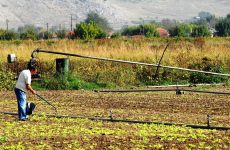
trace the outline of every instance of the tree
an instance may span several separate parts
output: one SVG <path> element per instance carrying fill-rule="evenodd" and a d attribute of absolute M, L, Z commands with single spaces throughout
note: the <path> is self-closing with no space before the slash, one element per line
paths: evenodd
<path fill-rule="evenodd" d="M 86 23 L 90 24 L 88 23 L 93 22 L 104 31 L 106 32 L 110 32 L 112 29 L 109 24 L 107 20 L 104 18 L 100 16 L 96 13 L 94 12 L 90 12 L 90 14 L 89 12 L 85 21 L 85 23 Z"/>
<path fill-rule="evenodd" d="M 187 24 L 181 24 L 179 25 L 178 25 L 174 27 L 169 30 L 171 36 L 178 37 L 189 37 L 192 31 L 192 29 L 191 25 Z"/>
<path fill-rule="evenodd" d="M 29 39 L 33 40 L 37 40 L 38 38 L 38 32 L 36 28 L 34 26 L 30 25 L 25 25 L 24 27 L 20 27 L 19 26 L 18 31 L 20 34 L 20 38 L 24 40 Z"/>
<path fill-rule="evenodd" d="M 192 29 L 192 31 L 191 36 L 194 37 L 204 37 L 211 36 L 211 34 L 208 29 L 208 26 L 206 25 L 194 25 Z"/>
<path fill-rule="evenodd" d="M 18 38 L 18 34 L 15 32 L 11 30 L 6 30 L 0 29 L 0 40 L 14 40 Z"/>
<path fill-rule="evenodd" d="M 138 35 L 143 35 L 147 37 L 159 37 L 159 33 L 156 30 L 156 25 L 152 24 L 146 24 L 144 25 L 134 26 L 128 27 L 123 29 L 122 34 L 123 35 L 129 36 Z"/>
<path fill-rule="evenodd" d="M 154 24 L 146 24 L 142 26 L 141 24 L 140 28 L 143 27 L 143 32 L 145 36 L 150 38 L 153 37 L 159 37 L 159 33 L 157 32 L 156 27 Z"/>
<path fill-rule="evenodd" d="M 96 24 L 93 22 L 87 23 L 83 22 L 81 23 L 76 25 L 75 33 L 76 37 L 81 39 L 88 40 L 100 38 L 102 38 L 106 37 L 106 33 Z"/>
<path fill-rule="evenodd" d="M 160 25 L 164 27 L 164 28 L 168 30 L 172 28 L 178 24 L 178 22 L 176 20 L 164 19 L 160 22 Z"/>
<path fill-rule="evenodd" d="M 220 36 L 229 36 L 230 34 L 230 20 L 227 16 L 226 18 L 222 19 L 216 24 L 215 28 L 217 31 L 217 35 Z"/>

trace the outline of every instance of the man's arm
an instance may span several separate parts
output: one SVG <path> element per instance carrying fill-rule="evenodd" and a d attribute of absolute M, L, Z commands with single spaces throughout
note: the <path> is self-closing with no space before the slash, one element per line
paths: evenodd
<path fill-rule="evenodd" d="M 30 84 L 26 84 L 27 91 L 28 89 L 32 94 L 36 94 L 36 93 L 35 89 L 34 91 Z"/>

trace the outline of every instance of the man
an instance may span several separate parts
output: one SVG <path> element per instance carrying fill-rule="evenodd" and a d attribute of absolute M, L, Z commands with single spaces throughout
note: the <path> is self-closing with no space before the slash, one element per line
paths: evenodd
<path fill-rule="evenodd" d="M 27 69 L 22 71 L 20 74 L 16 83 L 15 89 L 16 99 L 17 97 L 18 111 L 18 116 L 20 121 L 25 121 L 27 118 L 26 114 L 32 114 L 32 109 L 36 108 L 34 107 L 36 106 L 32 103 L 27 103 L 26 98 L 26 92 L 29 90 L 32 94 L 36 94 L 36 92 L 31 86 L 31 76 L 37 74 L 37 72 L 36 65 L 30 62 L 29 61 Z M 29 108 L 31 109 L 28 109 Z"/>

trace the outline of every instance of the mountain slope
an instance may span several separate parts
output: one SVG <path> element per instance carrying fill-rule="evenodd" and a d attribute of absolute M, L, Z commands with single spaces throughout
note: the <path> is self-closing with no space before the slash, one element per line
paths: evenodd
<path fill-rule="evenodd" d="M 72 13 L 74 20 L 73 19 L 74 24 L 77 22 L 83 21 L 88 13 L 91 11 L 97 12 L 99 14 L 108 19 L 109 22 L 113 28 L 119 28 L 125 25 L 133 24 L 135 20 L 136 21 L 142 22 L 146 20 L 160 20 L 164 18 L 168 18 L 172 19 L 183 20 L 188 19 L 197 15 L 201 11 L 207 11 L 218 16 L 226 16 L 226 14 L 230 13 L 230 0 L 195 0 L 191 1 L 187 0 L 44 0 L 0 0 L 0 27 L 6 28 L 6 20 L 9 19 L 9 28 L 14 28 L 22 25 L 29 24 L 34 24 L 35 26 L 46 27 L 46 23 L 49 23 L 49 26 L 65 26 L 66 28 L 70 28 L 70 17 Z"/>

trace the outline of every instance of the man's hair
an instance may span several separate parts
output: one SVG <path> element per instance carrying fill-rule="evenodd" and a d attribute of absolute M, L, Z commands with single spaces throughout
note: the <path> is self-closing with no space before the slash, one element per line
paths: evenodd
<path fill-rule="evenodd" d="M 33 59 L 31 59 L 28 64 L 27 67 L 27 69 L 31 70 L 35 70 L 37 67 L 37 61 Z"/>

